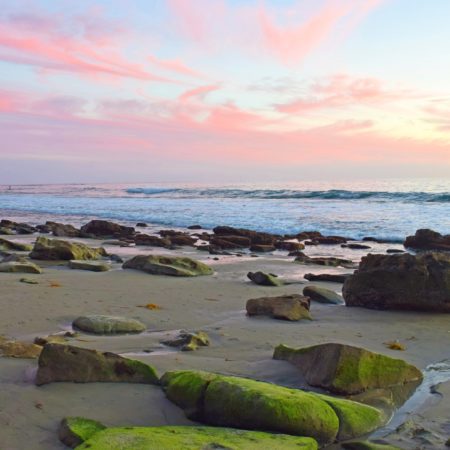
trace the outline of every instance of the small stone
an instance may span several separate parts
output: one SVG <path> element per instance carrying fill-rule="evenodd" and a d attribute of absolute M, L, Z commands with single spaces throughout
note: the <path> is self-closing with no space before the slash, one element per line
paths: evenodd
<path fill-rule="evenodd" d="M 201 331 L 196 333 L 192 333 L 184 331 L 181 331 L 179 335 L 175 339 L 171 340 L 163 341 L 160 343 L 173 347 L 179 347 L 183 351 L 191 351 L 196 350 L 200 346 L 209 346 L 210 342 L 209 338 L 207 334 Z"/>
<path fill-rule="evenodd" d="M 95 261 L 74 260 L 70 260 L 69 263 L 69 267 L 72 269 L 83 270 L 97 272 L 102 272 L 109 271 L 112 267 L 108 264 L 103 262 Z"/>
<path fill-rule="evenodd" d="M 73 321 L 73 326 L 79 330 L 95 334 L 106 334 L 139 333 L 145 330 L 146 326 L 138 320 L 123 317 L 100 315 L 89 315 L 87 316 L 81 316 Z"/>
<path fill-rule="evenodd" d="M 277 279 L 277 277 L 272 274 L 267 274 L 263 272 L 259 271 L 257 272 L 250 272 L 246 275 L 250 280 L 256 284 L 260 285 L 269 286 L 280 286 L 283 284 L 281 280 Z"/>

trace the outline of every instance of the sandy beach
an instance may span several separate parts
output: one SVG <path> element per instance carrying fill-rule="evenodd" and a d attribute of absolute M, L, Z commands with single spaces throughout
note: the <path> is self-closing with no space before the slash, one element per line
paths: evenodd
<path fill-rule="evenodd" d="M 323 286 L 340 293 L 342 285 L 338 283 L 309 282 L 302 277 L 306 273 L 347 273 L 348 269 L 327 268 L 295 263 L 284 253 L 257 257 L 213 256 L 188 247 L 170 251 L 151 247 L 127 248 L 107 248 L 125 259 L 135 254 L 166 254 L 196 257 L 214 268 L 212 276 L 185 278 L 151 275 L 134 270 L 123 270 L 117 262 L 109 272 L 97 273 L 69 269 L 65 263 L 40 262 L 43 274 L 26 276 L 39 284 L 26 284 L 19 281 L 25 274 L 0 274 L 0 295 L 1 301 L 0 330 L 2 335 L 31 343 L 35 337 L 71 330 L 71 322 L 80 315 L 105 314 L 138 319 L 146 325 L 147 331 L 137 335 L 99 336 L 80 333 L 67 341 L 72 345 L 116 353 L 151 364 L 161 376 L 166 370 L 195 369 L 253 378 L 291 387 L 307 388 L 296 368 L 288 362 L 272 360 L 273 348 L 281 343 L 296 347 L 331 342 L 349 344 L 403 359 L 425 371 L 429 366 L 443 361 L 449 364 L 449 322 L 446 314 L 418 312 L 380 311 L 311 302 L 312 321 L 288 322 L 265 317 L 247 317 L 245 309 L 246 300 L 258 297 L 300 293 L 307 284 Z M 179 425 L 192 423 L 156 386 L 106 383 L 52 383 L 38 388 L 32 383 L 38 361 L 3 357 L 0 361 L 0 446 L 1 450 L 44 449 L 49 450 L 66 448 L 57 439 L 58 424 L 64 416 L 84 416 L 98 420 L 109 426 Z M 376 436 L 405 449 L 442 449 L 450 431 L 449 381 L 435 387 L 433 381 L 436 371 L 430 370 L 424 379 L 432 382 L 434 395 L 428 387 L 413 398 L 411 409 L 394 417 L 395 428 L 386 427 Z M 192 352 L 184 352 L 162 345 L 160 341 L 176 335 L 178 330 L 203 331 L 210 335 L 211 345 Z M 247 279 L 246 272 L 258 270 L 278 274 L 280 278 L 291 283 L 278 287 L 257 286 Z M 407 346 L 403 352 L 388 349 L 384 343 L 397 340 Z M 338 251 L 333 245 L 310 251 L 329 254 Z M 35 236 L 14 236 L 14 242 L 31 242 Z M 77 239 L 94 247 L 101 245 L 101 240 Z M 151 303 L 161 308 L 150 311 L 142 306 Z M 387 248 L 388 244 L 378 244 L 380 252 Z"/>

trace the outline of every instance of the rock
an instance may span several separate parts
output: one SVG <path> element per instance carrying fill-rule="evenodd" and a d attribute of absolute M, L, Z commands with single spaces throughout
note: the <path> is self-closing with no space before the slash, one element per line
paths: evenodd
<path fill-rule="evenodd" d="M 251 244 L 250 238 L 242 236 L 225 235 L 220 237 L 215 236 L 211 237 L 210 242 L 211 245 L 218 247 L 222 249 L 248 248 Z"/>
<path fill-rule="evenodd" d="M 43 346 L 49 343 L 65 344 L 70 340 L 67 338 L 74 337 L 79 333 L 68 332 L 64 332 L 66 333 L 62 333 L 45 336 L 39 336 L 34 339 L 34 344 L 41 346 Z"/>
<path fill-rule="evenodd" d="M 192 276 L 209 275 L 213 273 L 213 269 L 202 262 L 185 257 L 175 257 L 159 255 L 139 255 L 127 261 L 123 264 L 123 268 L 127 268 L 141 270 L 148 273 L 156 275 L 183 276 Z"/>
<path fill-rule="evenodd" d="M 49 231 L 51 231 L 54 236 L 61 237 L 80 237 L 80 230 L 69 224 L 64 224 L 55 222 L 47 221 L 45 225 Z"/>
<path fill-rule="evenodd" d="M 315 301 L 322 303 L 329 304 L 344 304 L 342 297 L 338 295 L 335 291 L 317 286 L 313 285 L 307 285 L 303 290 L 303 295 L 308 297 Z"/>
<path fill-rule="evenodd" d="M 18 281 L 26 284 L 39 284 L 39 282 L 38 281 L 26 278 L 22 278 Z"/>
<path fill-rule="evenodd" d="M 30 262 L 18 262 L 13 261 L 9 262 L 0 262 L 0 272 L 15 273 L 29 273 L 38 274 L 42 273 L 41 268 L 35 264 Z"/>
<path fill-rule="evenodd" d="M 351 273 L 347 274 L 316 274 L 308 273 L 304 275 L 304 278 L 310 281 L 320 281 L 331 282 L 344 283 L 347 278 L 352 275 Z"/>
<path fill-rule="evenodd" d="M 36 242 L 30 256 L 32 259 L 43 260 L 95 260 L 107 255 L 105 250 L 102 248 L 91 248 L 84 244 L 80 243 L 64 241 L 65 240 L 50 239 L 43 237 L 39 237 Z"/>
<path fill-rule="evenodd" d="M 122 263 L 124 262 L 122 258 L 119 255 L 115 254 L 109 254 L 108 256 L 111 261 L 117 263 Z"/>
<path fill-rule="evenodd" d="M 213 229 L 215 235 L 220 236 L 243 236 L 249 238 L 252 244 L 272 245 L 279 237 L 279 236 L 267 233 L 259 232 L 251 230 L 231 227 L 225 226 L 218 226 Z"/>
<path fill-rule="evenodd" d="M 186 227 L 190 230 L 201 230 L 202 228 L 202 226 L 197 224 L 193 225 Z"/>
<path fill-rule="evenodd" d="M 332 245 L 346 243 L 348 239 L 343 237 L 337 236 L 320 236 L 313 238 L 313 241 L 318 244 L 327 245 Z"/>
<path fill-rule="evenodd" d="M 408 254 L 390 255 L 374 255 L 370 254 L 362 258 L 358 270 L 344 282 L 343 295 L 347 306 L 360 306 L 373 309 L 390 309 L 450 312 L 450 254 L 434 252 L 415 255 Z"/>
<path fill-rule="evenodd" d="M 342 244 L 341 246 L 342 248 L 357 249 L 371 249 L 371 247 L 367 245 L 356 243 L 351 243 L 349 244 Z"/>
<path fill-rule="evenodd" d="M 12 230 L 8 228 L 4 227 L 0 227 L 0 235 L 15 235 L 16 233 Z"/>
<path fill-rule="evenodd" d="M 148 224 L 143 222 L 138 222 L 136 225 L 136 227 L 148 227 Z"/>
<path fill-rule="evenodd" d="M 179 335 L 175 339 L 171 340 L 161 341 L 162 344 L 167 345 L 173 347 L 179 347 L 183 351 L 191 351 L 195 350 L 200 346 L 209 346 L 210 342 L 209 338 L 207 334 L 203 332 L 192 333 L 183 331 L 181 331 Z"/>
<path fill-rule="evenodd" d="M 287 295 L 275 297 L 262 297 L 248 300 L 246 304 L 246 308 L 248 316 L 263 315 L 267 315 L 276 319 L 280 319 L 293 321 L 297 321 L 301 319 L 311 319 L 309 311 L 309 298 L 295 294 Z"/>
<path fill-rule="evenodd" d="M 351 442 L 347 442 L 342 444 L 343 449 L 348 450 L 403 450 L 398 447 L 388 444 L 382 444 L 370 441 L 355 441 Z"/>
<path fill-rule="evenodd" d="M 163 426 L 108 428 L 98 422 L 87 419 L 77 417 L 64 419 L 60 426 L 59 435 L 61 441 L 73 448 L 78 445 L 77 450 L 87 449 L 98 450 L 104 449 L 137 450 L 173 450 L 177 449 L 190 450 L 229 450 L 233 449 L 252 450 L 272 449 L 281 450 L 318 450 L 317 442 L 311 438 L 242 430 L 227 428 L 200 426 Z"/>
<path fill-rule="evenodd" d="M 187 246 L 192 246 L 197 242 L 197 238 L 195 238 L 187 234 L 180 233 L 180 234 L 170 236 L 170 241 L 172 245 Z"/>
<path fill-rule="evenodd" d="M 152 384 L 160 384 L 154 368 L 142 362 L 125 358 L 113 353 L 107 352 L 103 353 L 99 351 L 54 343 L 50 343 L 44 346 L 39 358 L 36 379 L 37 386 L 49 383 L 62 381 L 71 382 L 122 382 Z"/>
<path fill-rule="evenodd" d="M 388 249 L 387 248 L 386 253 L 390 254 L 405 253 L 405 251 L 404 250 L 396 249 L 395 249 L 391 248 L 393 249 Z"/>
<path fill-rule="evenodd" d="M 337 343 L 327 343 L 303 348 L 295 349 L 282 345 L 276 347 L 273 355 L 274 359 L 288 361 L 298 367 L 302 375 L 310 386 L 320 387 L 334 393 L 345 395 L 357 394 L 371 389 L 388 388 L 414 382 L 422 381 L 423 377 L 420 370 L 400 359 L 396 359 L 361 348 Z"/>
<path fill-rule="evenodd" d="M 284 250 L 290 252 L 292 252 L 302 250 L 306 247 L 305 246 L 304 244 L 300 242 L 284 241 L 279 241 L 275 242 L 275 247 L 280 250 Z"/>
<path fill-rule="evenodd" d="M 166 238 L 163 239 L 157 236 L 155 236 L 144 234 L 139 234 L 134 237 L 134 241 L 136 245 L 141 246 L 154 246 L 159 247 L 170 248 L 172 244 L 170 240 Z"/>
<path fill-rule="evenodd" d="M 145 330 L 146 326 L 141 322 L 134 319 L 114 316 L 100 315 L 88 315 L 86 316 L 81 316 L 74 320 L 72 324 L 74 328 L 90 333 L 103 335 L 129 333 L 139 333 Z"/>
<path fill-rule="evenodd" d="M 272 252 L 276 250 L 275 246 L 271 245 L 270 245 L 255 244 L 250 247 L 250 251 L 255 252 L 265 253 Z"/>
<path fill-rule="evenodd" d="M 69 267 L 72 269 L 84 270 L 96 272 L 102 272 L 107 271 L 111 269 L 110 265 L 104 262 L 94 261 L 74 260 L 70 260 L 69 263 Z"/>
<path fill-rule="evenodd" d="M 92 436 L 102 430 L 106 428 L 104 425 L 96 421 L 79 417 L 66 417 L 61 422 L 58 431 L 58 438 L 62 443 L 71 448 L 77 447 Z"/>
<path fill-rule="evenodd" d="M 250 272 L 246 275 L 250 280 L 256 284 L 266 286 L 280 286 L 284 283 L 272 274 L 267 274 L 263 272 L 259 271 L 257 272 Z"/>
<path fill-rule="evenodd" d="M 82 226 L 80 230 L 82 236 L 87 237 L 99 237 L 104 238 L 109 237 L 113 238 L 122 237 L 129 237 L 134 235 L 135 231 L 133 227 L 124 226 L 111 222 L 103 220 L 93 220 L 88 223 Z"/>
<path fill-rule="evenodd" d="M 19 243 L 7 240 L 3 238 L 0 238 L 0 250 L 7 251 L 11 250 L 14 251 L 24 251 L 28 252 L 32 250 L 32 245 Z"/>
<path fill-rule="evenodd" d="M 444 235 L 429 229 L 420 229 L 416 231 L 415 236 L 409 236 L 405 239 L 404 244 L 405 247 L 420 250 L 435 250 L 450 251 L 450 234 Z"/>
<path fill-rule="evenodd" d="M 168 398 L 184 410 L 186 415 L 191 419 L 218 426 L 227 426 L 283 433 L 315 438 L 322 447 L 332 442 L 336 439 L 354 437 L 368 433 L 378 427 L 384 420 L 383 414 L 375 408 L 348 400 L 336 399 L 331 397 L 242 378 L 197 371 L 180 371 L 176 372 L 168 372 L 162 377 L 161 382 Z"/>
<path fill-rule="evenodd" d="M 29 359 L 38 358 L 42 350 L 42 347 L 31 343 L 22 342 L 20 341 L 10 340 L 4 337 L 0 336 L 0 355 L 6 357 L 22 358 Z"/>
<path fill-rule="evenodd" d="M 300 252 L 300 254 L 295 258 L 294 262 L 304 264 L 311 264 L 338 267 L 336 266 L 349 267 L 353 267 L 354 263 L 351 260 L 333 257 L 310 257 L 305 254 Z"/>

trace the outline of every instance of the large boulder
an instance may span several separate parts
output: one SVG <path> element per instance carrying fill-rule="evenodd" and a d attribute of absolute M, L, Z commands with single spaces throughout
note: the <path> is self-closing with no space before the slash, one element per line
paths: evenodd
<path fill-rule="evenodd" d="M 416 231 L 415 236 L 409 236 L 405 239 L 404 244 L 405 248 L 410 248 L 418 250 L 437 250 L 450 251 L 450 234 L 444 235 L 429 229 L 420 229 Z"/>
<path fill-rule="evenodd" d="M 303 295 L 308 297 L 312 300 L 316 301 L 320 303 L 331 304 L 342 304 L 344 299 L 340 296 L 334 291 L 319 286 L 311 285 L 307 285 L 303 290 Z"/>
<path fill-rule="evenodd" d="M 51 231 L 54 236 L 61 237 L 80 237 L 80 230 L 69 224 L 65 224 L 49 221 L 47 221 L 45 225 L 49 231 Z"/>
<path fill-rule="evenodd" d="M 226 226 L 218 226 L 213 229 L 215 235 L 220 236 L 241 236 L 249 238 L 252 244 L 273 245 L 275 241 L 279 238 L 279 236 L 267 233 L 254 231 L 252 230 L 237 228 Z"/>
<path fill-rule="evenodd" d="M 53 382 L 127 382 L 132 383 L 155 384 L 159 383 L 155 370 L 150 366 L 140 361 L 128 359 L 113 353 L 107 352 L 103 353 L 98 351 L 61 344 L 49 343 L 44 346 L 39 358 L 36 379 L 36 385 L 41 385 Z"/>
<path fill-rule="evenodd" d="M 242 378 L 195 371 L 167 372 L 162 378 L 161 382 L 168 398 L 183 409 L 189 418 L 209 424 L 282 433 L 315 438 L 322 446 L 331 443 L 338 439 L 346 439 L 368 433 L 380 426 L 385 418 L 380 411 L 372 407 L 348 400 L 335 399 L 331 397 Z"/>
<path fill-rule="evenodd" d="M 359 306 L 374 309 L 420 310 L 425 311 L 450 312 L 450 254 L 433 252 L 416 255 L 406 254 L 392 255 L 370 254 L 363 258 L 357 271 L 345 281 L 343 288 L 343 296 L 347 306 Z"/>
<path fill-rule="evenodd" d="M 106 251 L 102 248 L 92 248 L 84 244 L 80 243 L 54 239 L 50 239 L 43 237 L 39 237 L 36 241 L 30 256 L 32 259 L 43 260 L 95 260 L 107 255 Z"/>
<path fill-rule="evenodd" d="M 9 250 L 16 251 L 31 251 L 32 247 L 32 245 L 28 244 L 24 244 L 11 241 L 8 240 L 3 238 L 0 238 L 0 250 L 5 251 L 11 251 Z"/>
<path fill-rule="evenodd" d="M 274 359 L 289 361 L 297 367 L 310 386 L 320 387 L 334 393 L 347 395 L 360 393 L 371 389 L 388 388 L 422 380 L 423 376 L 420 370 L 400 359 L 396 359 L 361 348 L 337 343 L 328 343 L 296 349 L 281 345 L 276 347 L 273 355 Z"/>
<path fill-rule="evenodd" d="M 72 325 L 76 329 L 90 333 L 102 335 L 131 333 L 139 333 L 145 330 L 146 326 L 139 321 L 134 319 L 114 316 L 98 315 L 88 315 L 86 316 L 81 316 L 74 320 Z"/>
<path fill-rule="evenodd" d="M 273 297 L 262 297 L 248 300 L 246 304 L 246 308 L 248 316 L 265 315 L 278 319 L 293 321 L 297 321 L 301 319 L 311 319 L 309 311 L 309 298 L 296 294 Z"/>
<path fill-rule="evenodd" d="M 125 237 L 132 236 L 136 233 L 133 227 L 125 226 L 119 224 L 104 220 L 92 220 L 86 224 L 81 227 L 80 231 L 82 236 L 91 237 L 99 237 L 103 238 L 110 237 Z"/>
<path fill-rule="evenodd" d="M 83 270 L 97 272 L 103 272 L 111 270 L 111 265 L 105 262 L 97 261 L 74 260 L 68 261 L 71 269 Z"/>
<path fill-rule="evenodd" d="M 247 277 L 254 283 L 259 285 L 276 287 L 277 286 L 281 286 L 283 283 L 276 275 L 264 273 L 264 272 L 259 271 L 257 272 L 248 272 Z"/>
<path fill-rule="evenodd" d="M 134 257 L 123 264 L 123 268 L 137 269 L 155 275 L 184 276 L 192 276 L 209 275 L 213 273 L 213 269 L 202 262 L 185 257 L 176 257 L 160 255 L 140 255 Z"/>
<path fill-rule="evenodd" d="M 40 267 L 33 263 L 28 261 L 10 261 L 8 262 L 0 262 L 0 272 L 15 273 L 28 273 L 39 274 L 43 272 Z"/>
<path fill-rule="evenodd" d="M 59 438 L 66 445 L 79 450 L 85 449 L 96 450 L 116 449 L 125 450 L 173 450 L 177 449 L 190 450 L 211 450 L 215 449 L 256 450 L 266 449 L 289 450 L 294 448 L 300 450 L 318 450 L 317 442 L 313 439 L 305 437 L 297 437 L 280 434 L 275 434 L 253 431 L 248 431 L 225 428 L 201 426 L 171 426 L 107 428 L 99 422 L 79 417 L 70 417 L 62 420 L 59 431 Z"/>

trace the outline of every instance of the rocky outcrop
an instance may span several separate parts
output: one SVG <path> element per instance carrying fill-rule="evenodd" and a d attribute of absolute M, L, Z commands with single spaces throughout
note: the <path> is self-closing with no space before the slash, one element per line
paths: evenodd
<path fill-rule="evenodd" d="M 450 234 L 444 235 L 429 229 L 420 229 L 416 231 L 415 236 L 409 236 L 405 239 L 404 244 L 405 248 L 410 248 L 418 250 L 433 250 L 450 251 Z"/>
<path fill-rule="evenodd" d="M 354 263 L 350 260 L 341 258 L 331 257 L 310 257 L 300 251 L 295 260 L 296 264 L 297 263 L 309 265 L 319 265 L 336 267 L 340 266 L 350 268 L 354 267 Z"/>
<path fill-rule="evenodd" d="M 144 234 L 137 234 L 133 239 L 135 244 L 139 246 L 154 246 L 159 247 L 170 248 L 172 244 L 171 243 L 170 239 L 166 238 L 161 238 L 157 236 L 155 236 Z"/>
<path fill-rule="evenodd" d="M 173 450 L 177 449 L 190 450 L 229 450 L 233 449 L 252 450 L 272 449 L 281 450 L 318 450 L 317 442 L 311 438 L 242 430 L 227 428 L 200 426 L 163 426 L 107 428 L 99 422 L 79 417 L 64 419 L 61 423 L 59 431 L 59 438 L 66 446 L 79 449 L 92 449 L 149 450 Z"/>
<path fill-rule="evenodd" d="M 317 286 L 313 285 L 308 285 L 303 290 L 303 295 L 308 297 L 312 300 L 316 301 L 320 303 L 331 304 L 342 304 L 343 300 L 341 296 L 338 295 L 335 291 Z"/>
<path fill-rule="evenodd" d="M 59 237 L 80 237 L 80 230 L 69 224 L 64 224 L 55 222 L 47 221 L 45 225 L 50 233 L 51 231 L 53 235 Z"/>
<path fill-rule="evenodd" d="M 273 245 L 276 240 L 279 239 L 279 236 L 267 233 L 254 231 L 253 230 L 243 229 L 225 226 L 218 226 L 213 229 L 215 235 L 220 236 L 243 236 L 249 238 L 252 244 Z"/>
<path fill-rule="evenodd" d="M 23 262 L 19 261 L 11 261 L 9 262 L 0 262 L 0 272 L 13 273 L 29 273 L 38 274 L 42 273 L 41 268 L 37 265 L 33 263 L 28 261 Z"/>
<path fill-rule="evenodd" d="M 111 267 L 108 263 L 96 261 L 71 260 L 70 262 L 69 260 L 69 267 L 72 269 L 83 270 L 97 272 L 103 272 L 108 271 L 112 268 Z"/>
<path fill-rule="evenodd" d="M 360 306 L 373 309 L 393 309 L 450 312 L 450 254 L 433 252 L 414 255 L 409 254 L 389 255 L 368 255 L 362 259 L 357 271 L 345 281 L 343 288 L 343 296 L 347 306 Z"/>
<path fill-rule="evenodd" d="M 262 297 L 248 300 L 246 304 L 246 310 L 248 316 L 264 315 L 283 320 L 296 321 L 303 319 L 311 319 L 309 311 L 309 298 L 301 295 L 293 294 L 274 297 Z"/>
<path fill-rule="evenodd" d="M 74 320 L 72 325 L 76 329 L 90 333 L 102 335 L 133 333 L 139 333 L 145 330 L 146 326 L 141 322 L 134 319 L 115 316 L 97 315 L 88 315 L 86 316 L 81 316 Z"/>
<path fill-rule="evenodd" d="M 286 251 L 291 252 L 302 250 L 306 247 L 305 246 L 304 244 L 300 242 L 288 241 L 276 241 L 274 246 L 278 249 Z"/>
<path fill-rule="evenodd" d="M 0 238 L 0 250 L 5 251 L 23 251 L 27 252 L 31 251 L 32 247 L 32 245 L 19 243 L 7 240 L 7 239 Z"/>
<path fill-rule="evenodd" d="M 39 237 L 36 242 L 30 255 L 31 259 L 44 260 L 95 260 L 107 255 L 106 251 L 102 248 L 92 248 L 84 244 L 54 239 L 50 239 L 43 237 Z"/>
<path fill-rule="evenodd" d="M 311 386 L 320 387 L 334 393 L 346 395 L 357 394 L 372 389 L 387 388 L 413 382 L 421 381 L 423 377 L 420 370 L 400 359 L 396 359 L 361 348 L 337 343 L 327 343 L 304 348 L 296 349 L 281 345 L 275 348 L 273 359 L 289 361 L 297 367 L 304 378 Z"/>
<path fill-rule="evenodd" d="M 347 439 L 368 433 L 378 427 L 384 420 L 383 414 L 375 408 L 348 400 L 344 400 L 248 379 L 196 371 L 180 371 L 176 372 L 168 372 L 162 377 L 161 382 L 168 398 L 183 409 L 189 418 L 209 424 L 283 433 L 314 438 L 323 446 L 339 439 Z"/>
<path fill-rule="evenodd" d="M 116 223 L 103 220 L 92 220 L 86 224 L 81 227 L 80 232 L 83 237 L 92 237 L 109 238 L 130 237 L 134 235 L 135 231 L 133 227 L 124 226 Z"/>
<path fill-rule="evenodd" d="M 226 235 L 216 236 L 211 237 L 210 242 L 211 245 L 224 249 L 248 248 L 251 244 L 251 239 L 247 237 L 243 236 Z"/>
<path fill-rule="evenodd" d="M 279 280 L 277 276 L 273 274 L 269 274 L 259 271 L 257 272 L 248 272 L 247 276 L 250 280 L 256 284 L 266 286 L 280 286 L 283 284 L 281 280 Z"/>
<path fill-rule="evenodd" d="M 201 331 L 196 333 L 192 333 L 184 331 L 181 331 L 177 337 L 173 339 L 161 341 L 162 344 L 167 345 L 171 347 L 178 347 L 182 351 L 192 351 L 196 350 L 200 346 L 210 346 L 210 341 L 208 335 L 204 332 Z"/>
<path fill-rule="evenodd" d="M 347 278 L 352 275 L 351 273 L 347 274 L 316 274 L 308 273 L 304 275 L 304 278 L 310 281 L 322 281 L 329 282 L 344 283 Z"/>
<path fill-rule="evenodd" d="M 136 269 L 152 274 L 157 275 L 182 276 L 192 276 L 209 275 L 213 273 L 213 269 L 202 262 L 185 257 L 175 257 L 159 255 L 139 255 L 127 261 L 123 264 L 123 268 Z"/>
<path fill-rule="evenodd" d="M 35 383 L 41 385 L 53 382 L 122 382 L 152 384 L 158 384 L 158 378 L 154 369 L 146 364 L 136 360 L 131 360 L 109 352 L 102 353 L 94 350 L 65 345 L 51 343 L 45 345 L 39 357 L 38 368 Z"/>

